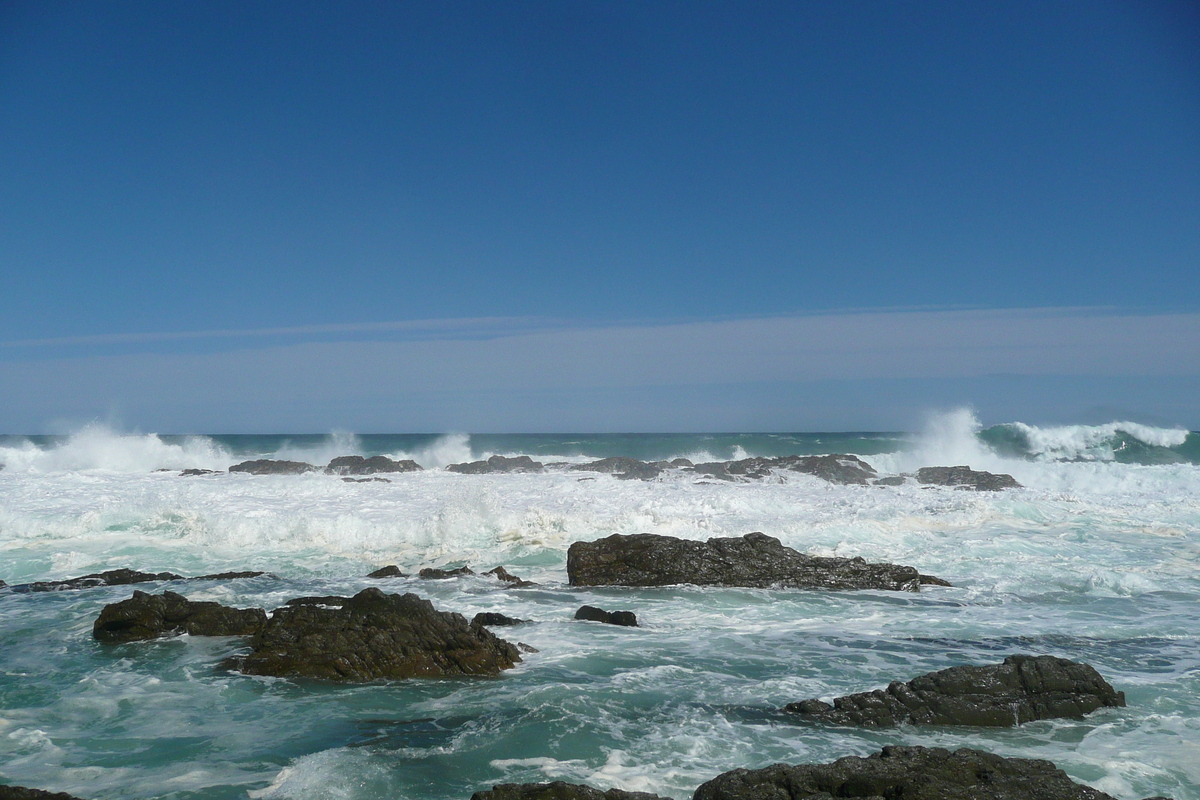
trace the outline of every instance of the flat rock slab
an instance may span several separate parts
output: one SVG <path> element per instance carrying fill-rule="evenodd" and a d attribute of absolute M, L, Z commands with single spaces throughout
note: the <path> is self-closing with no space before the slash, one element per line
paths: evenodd
<path fill-rule="evenodd" d="M 758 770 L 739 769 L 723 774 L 700 786 L 693 796 L 693 800 L 803 800 L 807 798 L 902 798 L 906 800 L 1115 800 L 1109 795 L 1076 782 L 1047 760 L 1001 757 L 982 751 L 964 748 L 954 751 L 938 748 L 891 746 L 868 757 L 846 757 L 826 765 L 774 765 Z"/>
<path fill-rule="evenodd" d="M 812 720 L 841 725 L 890 726 L 901 724 L 964 725 L 992 727 L 1008 727 L 1039 719 L 1079 718 L 1101 707 L 1125 707 L 1124 693 L 1116 691 L 1089 665 L 1049 656 L 1014 655 L 995 665 L 954 667 L 920 676 L 906 683 L 893 682 L 886 689 L 849 695 L 835 699 L 832 705 L 814 699 L 786 705 L 784 710 Z"/>
<path fill-rule="evenodd" d="M 614 789 L 603 791 L 587 786 L 556 781 L 552 783 L 522 784 L 503 784 L 494 786 L 491 790 L 477 792 L 472 795 L 471 800 L 668 800 L 658 795 L 639 792 L 630 792 Z"/>
<path fill-rule="evenodd" d="M 295 605 L 277 609 L 262 630 L 251 639 L 251 654 L 226 663 L 246 674 L 312 678 L 345 682 L 356 682 L 417 677 L 493 676 L 521 661 L 517 648 L 482 627 L 472 627 L 460 614 L 437 611 L 430 602 L 414 594 L 394 595 L 370 588 L 344 600 L 340 608 L 330 608 L 326 603 Z"/>
<path fill-rule="evenodd" d="M 651 534 L 615 535 L 589 542 L 574 542 L 568 550 L 567 567 L 569 583 L 579 586 L 611 585 L 637 587 L 685 584 L 767 588 L 771 587 L 838 590 L 873 589 L 918 591 L 922 584 L 950 585 L 940 579 L 922 575 L 912 567 L 883 563 L 869 563 L 860 558 L 849 559 L 811 556 L 783 546 L 779 540 L 761 533 L 752 533 L 740 538 L 715 538 L 702 542 Z"/>
<path fill-rule="evenodd" d="M 969 466 L 955 466 L 953 467 L 924 467 L 919 469 L 916 474 L 917 481 L 922 484 L 947 486 L 978 491 L 999 491 L 1012 488 L 1021 488 L 1021 486 L 1011 475 L 972 470 Z"/>
<path fill-rule="evenodd" d="M 117 586 L 159 581 L 200 580 L 228 580 L 263 576 L 270 574 L 262 571 L 248 571 L 228 572 L 199 576 L 191 578 L 168 572 L 154 573 L 147 573 L 125 568 L 96 573 L 60 581 L 44 581 L 16 585 L 9 587 L 13 592 L 20 593 L 75 590 L 108 586 Z"/>
<path fill-rule="evenodd" d="M 116 643 L 153 639 L 165 636 L 182 634 L 212 636 L 249 635 L 261 629 L 268 622 L 264 609 L 238 609 L 223 606 L 215 602 L 193 602 L 178 594 L 166 591 L 161 595 L 153 595 L 134 590 L 133 598 L 105 606 L 93 626 L 93 637 L 101 642 Z"/>
<path fill-rule="evenodd" d="M 301 474 L 316 471 L 317 467 L 309 463 L 283 460 L 258 459 L 243 462 L 229 467 L 228 472 L 233 473 L 246 473 L 256 475 L 288 475 Z"/>

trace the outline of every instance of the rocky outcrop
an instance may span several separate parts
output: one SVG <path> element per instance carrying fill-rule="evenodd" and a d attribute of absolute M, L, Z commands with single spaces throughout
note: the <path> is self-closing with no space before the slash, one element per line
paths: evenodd
<path fill-rule="evenodd" d="M 436 611 L 432 604 L 414 594 L 390 595 L 370 587 L 343 602 L 340 608 L 329 608 L 326 603 L 289 606 L 275 610 L 266 625 L 250 640 L 251 653 L 243 658 L 229 660 L 227 664 L 248 674 L 311 678 L 348 682 L 425 677 L 433 678 L 466 675 L 493 676 L 521 661 L 517 648 L 482 627 L 472 627 L 461 614 Z"/>
<path fill-rule="evenodd" d="M 639 792 L 630 792 L 614 789 L 603 791 L 587 786 L 556 781 L 552 783 L 524 784 L 505 784 L 495 785 L 492 789 L 474 793 L 470 800 L 668 800 L 657 795 Z"/>
<path fill-rule="evenodd" d="M 823 765 L 795 765 L 777 764 L 758 770 L 737 769 L 723 774 L 697 787 L 692 800 L 793 800 L 841 798 L 887 798 L 907 800 L 1114 800 L 1111 796 L 1075 782 L 1048 760 L 1005 758 L 982 751 L 964 748 L 954 751 L 916 746 L 890 746 L 866 758 L 851 756 Z"/>
<path fill-rule="evenodd" d="M 54 792 L 11 785 L 1 785 L 0 790 L 0 800 L 79 800 L 81 799 L 63 792 Z"/>
<path fill-rule="evenodd" d="M 424 579 L 442 579 L 466 576 L 471 576 L 476 574 L 468 567 L 465 566 L 451 569 L 424 568 L 419 571 L 418 577 Z"/>
<path fill-rule="evenodd" d="M 955 466 L 953 467 L 924 467 L 919 469 L 916 474 L 917 481 L 922 484 L 946 486 L 979 491 L 997 491 L 1013 488 L 1021 488 L 1021 486 L 1011 475 L 972 470 L 969 466 Z"/>
<path fill-rule="evenodd" d="M 585 471 L 612 474 L 616 478 L 626 480 L 632 479 L 649 480 L 656 478 L 663 472 L 663 465 L 658 463 L 650 463 L 627 457 L 610 457 L 584 464 L 574 464 L 571 469 L 577 471 Z"/>
<path fill-rule="evenodd" d="M 156 581 L 201 580 L 226 580 L 257 577 L 270 574 L 259 571 L 248 571 L 219 573 L 189 578 L 171 572 L 147 573 L 120 567 L 119 569 L 85 575 L 60 581 L 44 581 L 11 586 L 12 592 L 21 593 L 74 590 L 99 587 L 128 585 Z"/>
<path fill-rule="evenodd" d="M 599 608 L 585 605 L 576 612 L 574 620 L 592 621 L 622 626 L 637 627 L 638 623 L 635 613 L 630 611 L 621 611 L 607 612 Z"/>
<path fill-rule="evenodd" d="M 281 460 L 260 459 L 247 461 L 229 467 L 228 472 L 233 473 L 246 473 L 254 475 L 293 475 L 316 471 L 318 467 L 304 462 Z"/>
<path fill-rule="evenodd" d="M 510 617 L 498 612 L 479 612 L 475 616 L 471 621 L 471 626 L 514 626 L 528 623 L 528 620 Z"/>
<path fill-rule="evenodd" d="M 209 469 L 189 468 L 190 469 L 185 469 L 180 472 L 180 476 L 199 476 L 215 474 L 219 474 L 219 471 Z"/>
<path fill-rule="evenodd" d="M 361 456 L 353 455 L 337 457 L 331 460 L 324 470 L 326 474 L 337 475 L 372 475 L 378 473 L 396 473 L 422 471 L 422 467 L 412 460 L 405 460 L 397 461 L 381 455 L 365 458 Z"/>
<path fill-rule="evenodd" d="M 783 546 L 779 540 L 761 533 L 752 533 L 740 538 L 715 538 L 702 542 L 651 534 L 615 535 L 589 542 L 574 542 L 568 550 L 567 567 L 569 583 L 579 586 L 656 586 L 680 584 L 846 590 L 853 589 L 918 590 L 922 584 L 950 585 L 940 579 L 920 574 L 912 567 L 883 563 L 869 563 L 860 558 L 840 558 L 811 556 Z"/>
<path fill-rule="evenodd" d="M 507 584 L 512 588 L 525 588 L 539 586 L 534 582 L 526 580 L 507 572 L 503 566 L 499 566 L 491 570 L 486 571 L 483 575 L 490 575 L 494 576 L 500 581 Z"/>
<path fill-rule="evenodd" d="M 452 472 L 463 474 L 473 474 L 541 472 L 545 466 L 541 463 L 534 461 L 528 456 L 506 457 L 498 455 L 494 455 L 486 460 L 448 465 L 446 469 Z"/>
<path fill-rule="evenodd" d="M 888 726 L 904 724 L 955 725 L 1007 727 L 1035 720 L 1057 718 L 1079 718 L 1101 707 L 1125 707 L 1124 694 L 1116 691 L 1089 665 L 1049 656 L 1014 655 L 995 665 L 954 667 L 918 677 L 906 683 L 893 682 L 886 689 L 849 695 L 835 699 L 832 705 L 816 700 L 788 704 L 784 710 L 809 719 L 841 725 Z"/>
<path fill-rule="evenodd" d="M 819 456 L 786 456 L 770 458 L 758 457 L 722 462 L 708 462 L 695 465 L 690 469 L 695 473 L 728 480 L 745 479 L 761 479 L 773 474 L 778 470 L 783 470 L 810 474 L 833 483 L 866 485 L 877 473 L 871 465 L 855 456 L 842 454 L 832 454 Z"/>
<path fill-rule="evenodd" d="M 408 577 L 395 565 L 389 565 L 369 573 L 366 577 L 375 579 L 390 578 L 401 578 Z"/>
<path fill-rule="evenodd" d="M 113 643 L 145 640 L 186 633 L 190 635 L 207 636 L 249 635 L 258 631 L 268 621 L 263 609 L 239 609 L 226 607 L 214 602 L 193 602 L 178 594 L 166 591 L 161 595 L 152 595 L 135 590 L 131 599 L 104 606 L 93 627 L 93 635 L 98 641 Z"/>

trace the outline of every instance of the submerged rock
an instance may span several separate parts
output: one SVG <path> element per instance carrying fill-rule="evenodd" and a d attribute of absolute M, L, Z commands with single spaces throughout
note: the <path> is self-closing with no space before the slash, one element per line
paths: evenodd
<path fill-rule="evenodd" d="M 225 572 L 189 578 L 171 572 L 147 573 L 120 567 L 119 569 L 96 573 L 60 581 L 44 581 L 10 586 L 12 592 L 21 593 L 74 590 L 98 587 L 128 585 L 156 581 L 205 580 L 226 580 L 264 576 L 270 576 L 270 573 L 258 571 Z"/>
<path fill-rule="evenodd" d="M 471 621 L 471 626 L 514 626 L 528 623 L 528 620 L 510 617 L 498 612 L 479 612 L 475 616 Z"/>
<path fill-rule="evenodd" d="M 452 464 L 445 467 L 449 471 L 462 474 L 472 474 L 541 472 L 545 466 L 540 462 L 536 462 L 526 455 L 514 457 L 506 457 L 494 454 L 490 459 L 466 463 Z"/>
<path fill-rule="evenodd" d="M 871 481 L 872 484 L 878 486 L 898 486 L 906 484 L 908 479 L 902 475 L 890 476 L 878 478 Z"/>
<path fill-rule="evenodd" d="M 1125 707 L 1124 693 L 1116 691 L 1089 665 L 1049 656 L 1014 655 L 995 665 L 954 667 L 920 676 L 906 683 L 893 682 L 886 689 L 849 695 L 835 699 L 832 705 L 814 699 L 786 705 L 784 710 L 811 719 L 841 725 L 885 726 L 901 724 L 962 725 L 998 727 L 1012 726 L 1039 719 L 1078 718 L 1101 707 Z"/>
<path fill-rule="evenodd" d="M 492 575 L 502 582 L 510 584 L 514 588 L 524 588 L 537 586 L 538 584 L 534 582 L 526 580 L 507 572 L 503 566 L 499 566 L 491 570 L 486 571 L 483 575 Z"/>
<path fill-rule="evenodd" d="M 0 785 L 0 800 L 81 800 L 75 796 L 62 792 L 52 792 L 44 790 L 11 785 Z"/>
<path fill-rule="evenodd" d="M 370 573 L 365 577 L 377 579 L 397 577 L 400 578 L 408 577 L 395 565 L 388 565 Z"/>
<path fill-rule="evenodd" d="M 998 491 L 1011 488 L 1021 488 L 1021 486 L 1011 475 L 972 470 L 969 466 L 956 466 L 952 467 L 924 467 L 919 469 L 916 474 L 917 481 L 921 484 L 947 486 L 970 489 L 978 491 Z"/>
<path fill-rule="evenodd" d="M 649 463 L 626 457 L 610 457 L 584 464 L 577 464 L 572 466 L 572 470 L 606 473 L 611 474 L 620 479 L 628 479 L 650 480 L 656 478 L 664 471 L 661 464 Z"/>
<path fill-rule="evenodd" d="M 458 568 L 450 569 L 428 568 L 424 568 L 419 571 L 418 576 L 423 579 L 442 579 L 465 576 L 476 575 L 469 567 L 464 566 Z"/>
<path fill-rule="evenodd" d="M 180 472 L 180 476 L 199 476 L 215 474 L 221 474 L 217 470 L 194 468 L 188 468 L 190 469 L 185 469 Z"/>
<path fill-rule="evenodd" d="M 183 579 L 185 580 L 229 580 L 253 578 L 265 576 L 275 578 L 273 574 L 262 571 L 232 571 L 212 574 Z"/>
<path fill-rule="evenodd" d="M 727 772 L 699 786 L 692 800 L 828 800 L 832 797 L 907 800 L 1114 800 L 1111 796 L 1073 781 L 1050 761 L 1036 759 L 1006 758 L 978 750 L 963 748 L 955 751 L 917 746 L 890 746 L 866 758 L 848 756 L 828 764 L 808 765 L 777 764 L 758 770 L 739 769 Z"/>
<path fill-rule="evenodd" d="M 93 637 L 100 641 L 114 643 L 144 640 L 186 633 L 190 635 L 207 636 L 249 635 L 258 631 L 268 621 L 264 609 L 241 609 L 225 607 L 215 602 L 194 602 L 176 593 L 166 591 L 161 595 L 152 595 L 135 590 L 131 599 L 105 606 L 93 626 Z"/>
<path fill-rule="evenodd" d="M 778 539 L 755 532 L 739 538 L 714 538 L 701 542 L 651 534 L 614 535 L 591 542 L 574 542 L 568 550 L 567 567 L 569 583 L 579 586 L 655 586 L 685 584 L 770 588 L 919 590 L 921 584 L 950 585 L 940 579 L 922 575 L 911 567 L 885 563 L 869 563 L 860 558 L 853 559 L 811 556 L 783 546 Z"/>
<path fill-rule="evenodd" d="M 339 609 L 315 604 L 296 605 L 277 609 L 264 627 L 250 641 L 252 652 L 243 658 L 229 660 L 228 664 L 247 674 L 313 678 L 349 682 L 426 677 L 432 678 L 465 675 L 495 675 L 521 661 L 517 648 L 482 627 L 472 627 L 461 614 L 437 611 L 430 602 L 410 593 L 402 595 L 388 594 L 370 587 L 345 600 Z"/>
<path fill-rule="evenodd" d="M 556 781 L 552 783 L 524 784 L 504 784 L 496 785 L 490 790 L 480 791 L 473 794 L 470 800 L 668 800 L 658 795 L 639 792 L 630 792 L 614 789 L 603 791 L 588 786 Z"/>
<path fill-rule="evenodd" d="M 353 455 L 337 457 L 331 460 L 324 470 L 326 474 L 337 475 L 372 475 L 378 473 L 396 473 L 422 471 L 422 467 L 412 460 L 397 461 L 381 455 L 365 458 L 361 456 Z"/>
<path fill-rule="evenodd" d="M 630 611 L 621 611 L 607 612 L 599 608 L 585 605 L 576 612 L 574 619 L 586 621 L 594 621 L 609 624 L 632 627 L 637 627 L 638 623 L 635 613 Z"/>
<path fill-rule="evenodd" d="M 233 473 L 246 473 L 254 475 L 288 475 L 301 474 L 317 470 L 316 466 L 303 462 L 280 460 L 259 459 L 247 461 L 229 467 L 228 472 Z"/>

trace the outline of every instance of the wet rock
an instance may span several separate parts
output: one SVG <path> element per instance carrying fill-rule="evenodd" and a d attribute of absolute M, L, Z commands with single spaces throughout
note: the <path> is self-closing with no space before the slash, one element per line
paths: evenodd
<path fill-rule="evenodd" d="M 291 606 L 324 606 L 341 607 L 347 602 L 349 598 L 342 596 L 327 596 L 304 596 L 288 600 L 284 605 Z"/>
<path fill-rule="evenodd" d="M 630 792 L 614 789 L 603 791 L 588 786 L 556 781 L 552 783 L 524 784 L 505 784 L 495 785 L 492 789 L 474 793 L 470 800 L 668 800 L 657 795 L 639 792 Z"/>
<path fill-rule="evenodd" d="M 467 566 L 451 569 L 425 568 L 419 571 L 418 576 L 423 579 L 442 579 L 474 575 L 476 574 Z"/>
<path fill-rule="evenodd" d="M 638 627 L 636 615 L 630 611 L 623 611 L 607 612 L 599 608 L 585 605 L 578 610 L 575 615 L 575 620 L 594 621 L 609 624 L 632 627 Z"/>
<path fill-rule="evenodd" d="M 276 577 L 271 573 L 260 571 L 232 571 L 205 575 L 184 579 L 187 580 L 229 580 L 253 578 L 266 576 L 267 577 Z"/>
<path fill-rule="evenodd" d="M 62 792 L 52 792 L 43 790 L 11 785 L 1 785 L 0 790 L 0 800 L 81 800 L 75 796 Z"/>
<path fill-rule="evenodd" d="M 216 470 L 192 468 L 180 471 L 180 476 L 198 476 L 216 474 L 221 474 Z"/>
<path fill-rule="evenodd" d="M 1089 665 L 1049 656 L 1014 655 L 995 665 L 954 667 L 918 677 L 906 683 L 893 682 L 886 689 L 849 695 L 835 699 L 832 705 L 816 700 L 788 704 L 784 710 L 811 719 L 840 725 L 889 726 L 902 724 L 957 725 L 1006 727 L 1040 719 L 1079 718 L 1101 707 L 1125 707 L 1124 694 L 1116 691 Z"/>
<path fill-rule="evenodd" d="M 185 633 L 192 635 L 211 636 L 250 635 L 259 630 L 267 621 L 266 613 L 261 609 L 239 609 L 226 607 L 214 602 L 194 602 L 176 593 L 166 591 L 161 595 L 152 595 L 135 590 L 131 599 L 104 606 L 93 627 L 93 637 L 100 641 L 114 643 L 144 640 Z"/>
<path fill-rule="evenodd" d="M 44 581 L 11 586 L 12 590 L 19 593 L 72 590 L 106 586 L 130 585 L 144 582 L 182 580 L 183 576 L 168 572 L 156 573 L 145 573 L 125 568 L 90 574 L 61 581 Z"/>
<path fill-rule="evenodd" d="M 248 674 L 312 678 L 348 682 L 425 677 L 433 678 L 466 675 L 495 675 L 521 661 L 516 647 L 481 627 L 472 627 L 460 614 L 437 611 L 430 602 L 414 594 L 394 595 L 370 587 L 346 600 L 340 608 L 326 608 L 319 605 L 298 605 L 277 609 L 262 630 L 250 640 L 252 651 L 249 655 L 226 663 Z"/>
<path fill-rule="evenodd" d="M 690 470 L 695 473 L 726 480 L 749 479 L 763 479 L 781 470 L 811 474 L 833 483 L 866 485 L 877 473 L 871 465 L 855 456 L 842 454 L 833 454 L 818 456 L 784 456 L 771 458 L 757 457 L 720 462 L 709 462 L 693 465 Z"/>
<path fill-rule="evenodd" d="M 1047 760 L 1001 757 L 982 751 L 964 748 L 955 751 L 917 746 L 890 746 L 866 758 L 850 756 L 827 764 L 793 766 L 779 763 L 759 770 L 740 769 L 725 773 L 697 787 L 692 800 L 793 800 L 841 798 L 887 798 L 909 800 L 1114 800 L 1111 796 L 1072 781 L 1064 772 Z"/>
<path fill-rule="evenodd" d="M 516 645 L 520 653 L 536 654 L 540 652 L 537 648 L 522 642 L 517 641 Z"/>
<path fill-rule="evenodd" d="M 679 457 L 681 458 L 676 458 L 670 461 L 671 466 L 677 468 L 689 467 L 693 466 L 693 462 L 687 458 Z"/>
<path fill-rule="evenodd" d="M 486 575 L 493 575 L 499 580 L 508 584 L 514 588 L 521 588 L 534 587 L 538 585 L 537 583 L 520 578 L 507 572 L 503 566 L 499 566 L 484 573 Z"/>
<path fill-rule="evenodd" d="M 348 483 L 361 483 L 378 482 L 391 483 L 390 479 L 380 477 L 376 476 L 377 477 L 366 477 L 362 478 L 346 477 L 341 478 L 342 481 Z"/>
<path fill-rule="evenodd" d="M 917 591 L 922 583 L 940 582 L 935 578 L 920 575 L 913 567 L 884 563 L 869 563 L 860 558 L 853 559 L 811 556 L 783 546 L 779 540 L 761 533 L 752 533 L 740 538 L 715 538 L 701 542 L 651 534 L 614 535 L 591 542 L 574 542 L 568 550 L 567 567 L 569 583 L 579 586 L 656 586 L 680 584 L 818 589 L 876 589 Z"/>
<path fill-rule="evenodd" d="M 485 461 L 479 461 L 447 465 L 446 470 L 462 474 L 471 474 L 542 472 L 544 464 L 533 460 L 528 456 L 507 457 L 494 455 Z"/>
<path fill-rule="evenodd" d="M 619 479 L 627 480 L 631 479 L 650 480 L 659 476 L 664 471 L 661 466 L 626 457 L 611 457 L 584 464 L 575 464 L 572 469 L 578 471 L 587 471 L 612 474 Z"/>
<path fill-rule="evenodd" d="M 324 470 L 326 474 L 337 475 L 372 475 L 378 473 L 396 473 L 422 471 L 422 467 L 412 460 L 394 460 L 381 455 L 365 458 L 361 456 L 352 455 L 337 457 L 331 460 Z"/>
<path fill-rule="evenodd" d="M 877 486 L 898 486 L 903 485 L 907 482 L 907 478 L 903 476 L 890 476 L 874 479 L 871 483 Z"/>
<path fill-rule="evenodd" d="M 246 473 L 254 475 L 296 475 L 314 471 L 318 468 L 308 463 L 292 461 L 260 459 L 247 461 L 229 467 L 228 472 L 233 473 Z"/>
<path fill-rule="evenodd" d="M 498 612 L 480 612 L 475 615 L 471 622 L 471 626 L 514 626 L 528 623 L 529 620 L 510 617 Z"/>
<path fill-rule="evenodd" d="M 385 578 L 401 578 L 408 577 L 395 565 L 388 565 L 370 573 L 365 577 L 378 579 Z"/>
<path fill-rule="evenodd" d="M 989 472 L 972 470 L 969 466 L 955 466 L 953 467 L 928 467 L 920 468 L 915 475 L 920 484 L 947 486 L 983 491 L 998 491 L 1022 486 L 1009 474 L 994 474 Z"/>

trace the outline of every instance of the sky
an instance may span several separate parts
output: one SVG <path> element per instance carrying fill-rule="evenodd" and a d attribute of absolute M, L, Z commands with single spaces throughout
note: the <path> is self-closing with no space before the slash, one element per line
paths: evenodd
<path fill-rule="evenodd" d="M 92 421 L 157 432 L 907 430 L 928 410 L 972 404 L 985 422 L 1105 422 L 1118 418 L 1200 428 L 1200 4 L 1193 2 L 808 2 L 72 3 L 0 2 L 0 433 L 62 432 Z"/>

